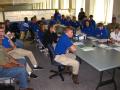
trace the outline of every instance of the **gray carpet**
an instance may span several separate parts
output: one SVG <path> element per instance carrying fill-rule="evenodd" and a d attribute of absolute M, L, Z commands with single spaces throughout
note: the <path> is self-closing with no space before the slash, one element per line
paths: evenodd
<path fill-rule="evenodd" d="M 80 84 L 78 85 L 73 84 L 72 79 L 71 81 L 71 76 L 67 74 L 64 75 L 65 79 L 65 82 L 61 81 L 60 77 L 54 77 L 53 79 L 49 79 L 49 77 L 52 73 L 48 72 L 52 69 L 56 69 L 56 67 L 52 66 L 50 63 L 50 62 L 49 58 L 42 53 L 38 51 L 39 50 L 35 48 L 34 45 L 30 45 L 32 46 L 27 47 L 27 49 L 32 50 L 40 66 L 44 67 L 44 69 L 42 70 L 38 70 L 34 71 L 39 77 L 35 79 L 32 79 L 30 83 L 30 87 L 34 88 L 34 90 L 95 90 L 96 87 L 98 83 L 99 79 L 99 72 L 89 65 L 87 63 L 83 62 L 82 63 L 80 67 L 79 76 Z M 120 90 L 120 69 L 117 69 L 116 75 L 116 79 L 117 85 L 118 90 Z M 112 84 L 99 88 L 99 90 L 114 90 L 113 84 Z M 108 74 L 108 72 L 105 72 L 104 77 L 104 79 L 106 79 L 110 78 L 111 74 L 109 73 L 111 72 L 110 70 Z"/>

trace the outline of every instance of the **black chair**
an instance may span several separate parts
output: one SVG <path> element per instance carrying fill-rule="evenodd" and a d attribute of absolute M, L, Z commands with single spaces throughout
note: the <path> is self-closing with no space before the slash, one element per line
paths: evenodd
<path fill-rule="evenodd" d="M 59 63 L 54 60 L 55 56 L 55 54 L 54 49 L 52 45 L 48 45 L 48 49 L 50 57 L 51 63 L 52 65 L 56 66 L 58 70 L 57 71 L 53 70 L 51 70 L 49 71 L 55 73 L 49 77 L 51 79 L 56 76 L 60 76 L 61 80 L 64 81 L 63 73 L 64 73 L 65 66 Z"/>

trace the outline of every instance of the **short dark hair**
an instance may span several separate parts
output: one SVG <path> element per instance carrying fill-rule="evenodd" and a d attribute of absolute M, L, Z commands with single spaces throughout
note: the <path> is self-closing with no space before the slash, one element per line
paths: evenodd
<path fill-rule="evenodd" d="M 98 27 L 104 26 L 104 24 L 102 23 L 98 23 L 97 26 Z"/>

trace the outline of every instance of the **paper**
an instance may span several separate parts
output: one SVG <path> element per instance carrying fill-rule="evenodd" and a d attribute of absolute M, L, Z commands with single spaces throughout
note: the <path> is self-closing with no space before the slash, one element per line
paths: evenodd
<path fill-rule="evenodd" d="M 94 39 L 95 40 L 97 38 L 93 37 L 90 37 L 90 36 L 86 38 L 93 40 Z"/>
<path fill-rule="evenodd" d="M 85 45 L 81 42 L 74 42 L 73 44 L 77 46 L 78 45 Z"/>
<path fill-rule="evenodd" d="M 91 51 L 95 49 L 96 48 L 90 47 L 82 47 L 84 48 L 80 48 L 84 51 Z"/>
<path fill-rule="evenodd" d="M 113 49 L 117 51 L 120 52 L 120 47 L 116 47 L 116 48 Z"/>
<path fill-rule="evenodd" d="M 115 43 L 115 46 L 120 46 L 120 43 Z"/>
<path fill-rule="evenodd" d="M 107 45 L 103 44 L 99 44 L 98 46 L 102 48 L 104 48 L 109 47 Z"/>
<path fill-rule="evenodd" d="M 94 37 L 87 37 L 87 38 L 92 40 L 93 41 L 98 41 L 98 39 Z"/>
<path fill-rule="evenodd" d="M 108 41 L 108 39 L 100 39 L 97 41 L 103 43 Z"/>
<path fill-rule="evenodd" d="M 113 49 L 113 48 L 107 45 L 103 44 L 99 44 L 98 46 L 102 48 L 109 49 Z"/>

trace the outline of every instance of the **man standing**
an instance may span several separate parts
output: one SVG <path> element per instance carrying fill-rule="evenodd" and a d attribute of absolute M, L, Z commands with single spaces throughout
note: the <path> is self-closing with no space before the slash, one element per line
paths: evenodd
<path fill-rule="evenodd" d="M 56 55 L 55 60 L 56 61 L 64 65 L 68 66 L 72 66 L 72 70 L 73 76 L 72 74 L 72 79 L 75 84 L 79 84 L 78 77 L 79 66 L 79 62 L 76 60 L 75 59 L 76 57 L 72 54 L 70 54 L 76 51 L 76 46 L 74 45 L 73 44 L 70 39 L 71 38 L 73 37 L 73 29 L 70 27 L 66 27 L 65 29 L 65 33 L 62 35 L 58 41 L 57 45 L 56 46 L 55 51 Z M 67 53 L 67 51 L 71 52 L 71 53 Z"/>

